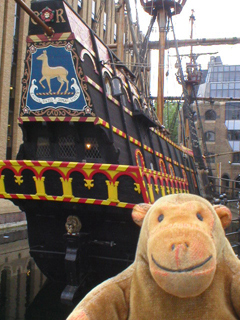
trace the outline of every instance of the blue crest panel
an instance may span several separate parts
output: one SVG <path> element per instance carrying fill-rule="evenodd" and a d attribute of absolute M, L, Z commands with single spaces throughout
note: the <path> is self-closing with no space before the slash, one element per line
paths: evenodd
<path fill-rule="evenodd" d="M 69 42 L 65 47 L 56 47 L 52 46 L 37 48 L 35 46 L 31 46 L 30 50 L 32 58 L 30 81 L 28 91 L 26 105 L 23 111 L 25 115 L 34 112 L 50 108 L 56 110 L 61 108 L 85 112 L 87 105 L 84 95 L 75 70 L 71 52 L 72 50 L 72 46 Z"/>

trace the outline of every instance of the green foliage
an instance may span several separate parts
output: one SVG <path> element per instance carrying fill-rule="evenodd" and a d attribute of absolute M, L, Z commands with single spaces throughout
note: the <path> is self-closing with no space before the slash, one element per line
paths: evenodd
<path fill-rule="evenodd" d="M 165 127 L 170 133 L 171 140 L 176 143 L 178 143 L 178 131 L 179 119 L 178 104 L 179 103 L 175 102 L 166 101 L 165 104 L 163 112 L 163 124 Z M 181 106 L 181 104 L 179 107 L 180 110 Z"/>

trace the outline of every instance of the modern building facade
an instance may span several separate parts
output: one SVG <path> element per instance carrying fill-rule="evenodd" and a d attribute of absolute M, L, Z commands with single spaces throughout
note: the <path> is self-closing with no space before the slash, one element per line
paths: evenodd
<path fill-rule="evenodd" d="M 222 188 L 218 191 L 232 193 L 233 188 L 240 188 L 240 101 L 240 65 L 223 65 L 220 57 L 211 57 L 205 81 L 199 88 L 198 93 L 198 98 L 209 98 L 208 101 L 198 102 L 203 129 L 203 134 L 206 144 L 212 168 L 213 174 L 216 177 L 222 178 L 221 184 Z M 199 130 L 199 137 L 203 136 Z M 217 185 L 221 180 L 217 181 Z"/>
<path fill-rule="evenodd" d="M 0 159 L 15 159 L 22 139 L 22 133 L 17 122 L 21 97 L 21 85 L 24 69 L 24 63 L 26 48 L 26 38 L 28 31 L 28 25 L 29 17 L 13 0 L 0 1 L 0 142 Z M 96 33 L 104 42 L 111 46 L 116 56 L 130 68 L 135 60 L 134 54 L 132 48 L 129 44 L 132 43 L 132 38 L 125 5 L 123 0 L 116 1 L 114 0 L 68 0 L 68 2 L 81 17 Z M 31 0 L 24 0 L 27 5 L 31 6 Z M 41 0 L 32 0 L 36 2 Z M 137 30 L 136 26 L 133 27 Z"/>

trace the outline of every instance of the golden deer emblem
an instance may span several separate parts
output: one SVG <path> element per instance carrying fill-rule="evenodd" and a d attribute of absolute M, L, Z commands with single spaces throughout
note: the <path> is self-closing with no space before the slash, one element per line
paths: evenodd
<path fill-rule="evenodd" d="M 42 62 L 42 68 L 41 72 L 42 74 L 42 78 L 38 81 L 45 90 L 45 86 L 42 83 L 45 79 L 47 83 L 49 88 L 49 94 L 53 93 L 52 92 L 51 85 L 51 79 L 57 78 L 57 79 L 60 83 L 61 84 L 57 92 L 59 94 L 65 82 L 66 84 L 66 89 L 64 93 L 67 93 L 69 84 L 69 81 L 67 80 L 68 70 L 61 66 L 53 67 L 49 66 L 48 61 L 47 51 L 45 49 L 42 54 L 37 57 L 37 60 L 41 60 Z"/>

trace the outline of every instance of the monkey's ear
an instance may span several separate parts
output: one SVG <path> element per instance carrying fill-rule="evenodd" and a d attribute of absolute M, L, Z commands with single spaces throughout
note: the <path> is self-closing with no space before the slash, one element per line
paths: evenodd
<path fill-rule="evenodd" d="M 134 206 L 132 213 L 132 218 L 135 223 L 139 226 L 141 227 L 145 216 L 152 205 L 150 204 L 142 203 Z"/>
<path fill-rule="evenodd" d="M 230 209 L 223 205 L 215 205 L 213 206 L 217 214 L 221 221 L 222 225 L 224 229 L 228 227 L 231 223 L 232 219 L 232 214 L 230 210 Z"/>

